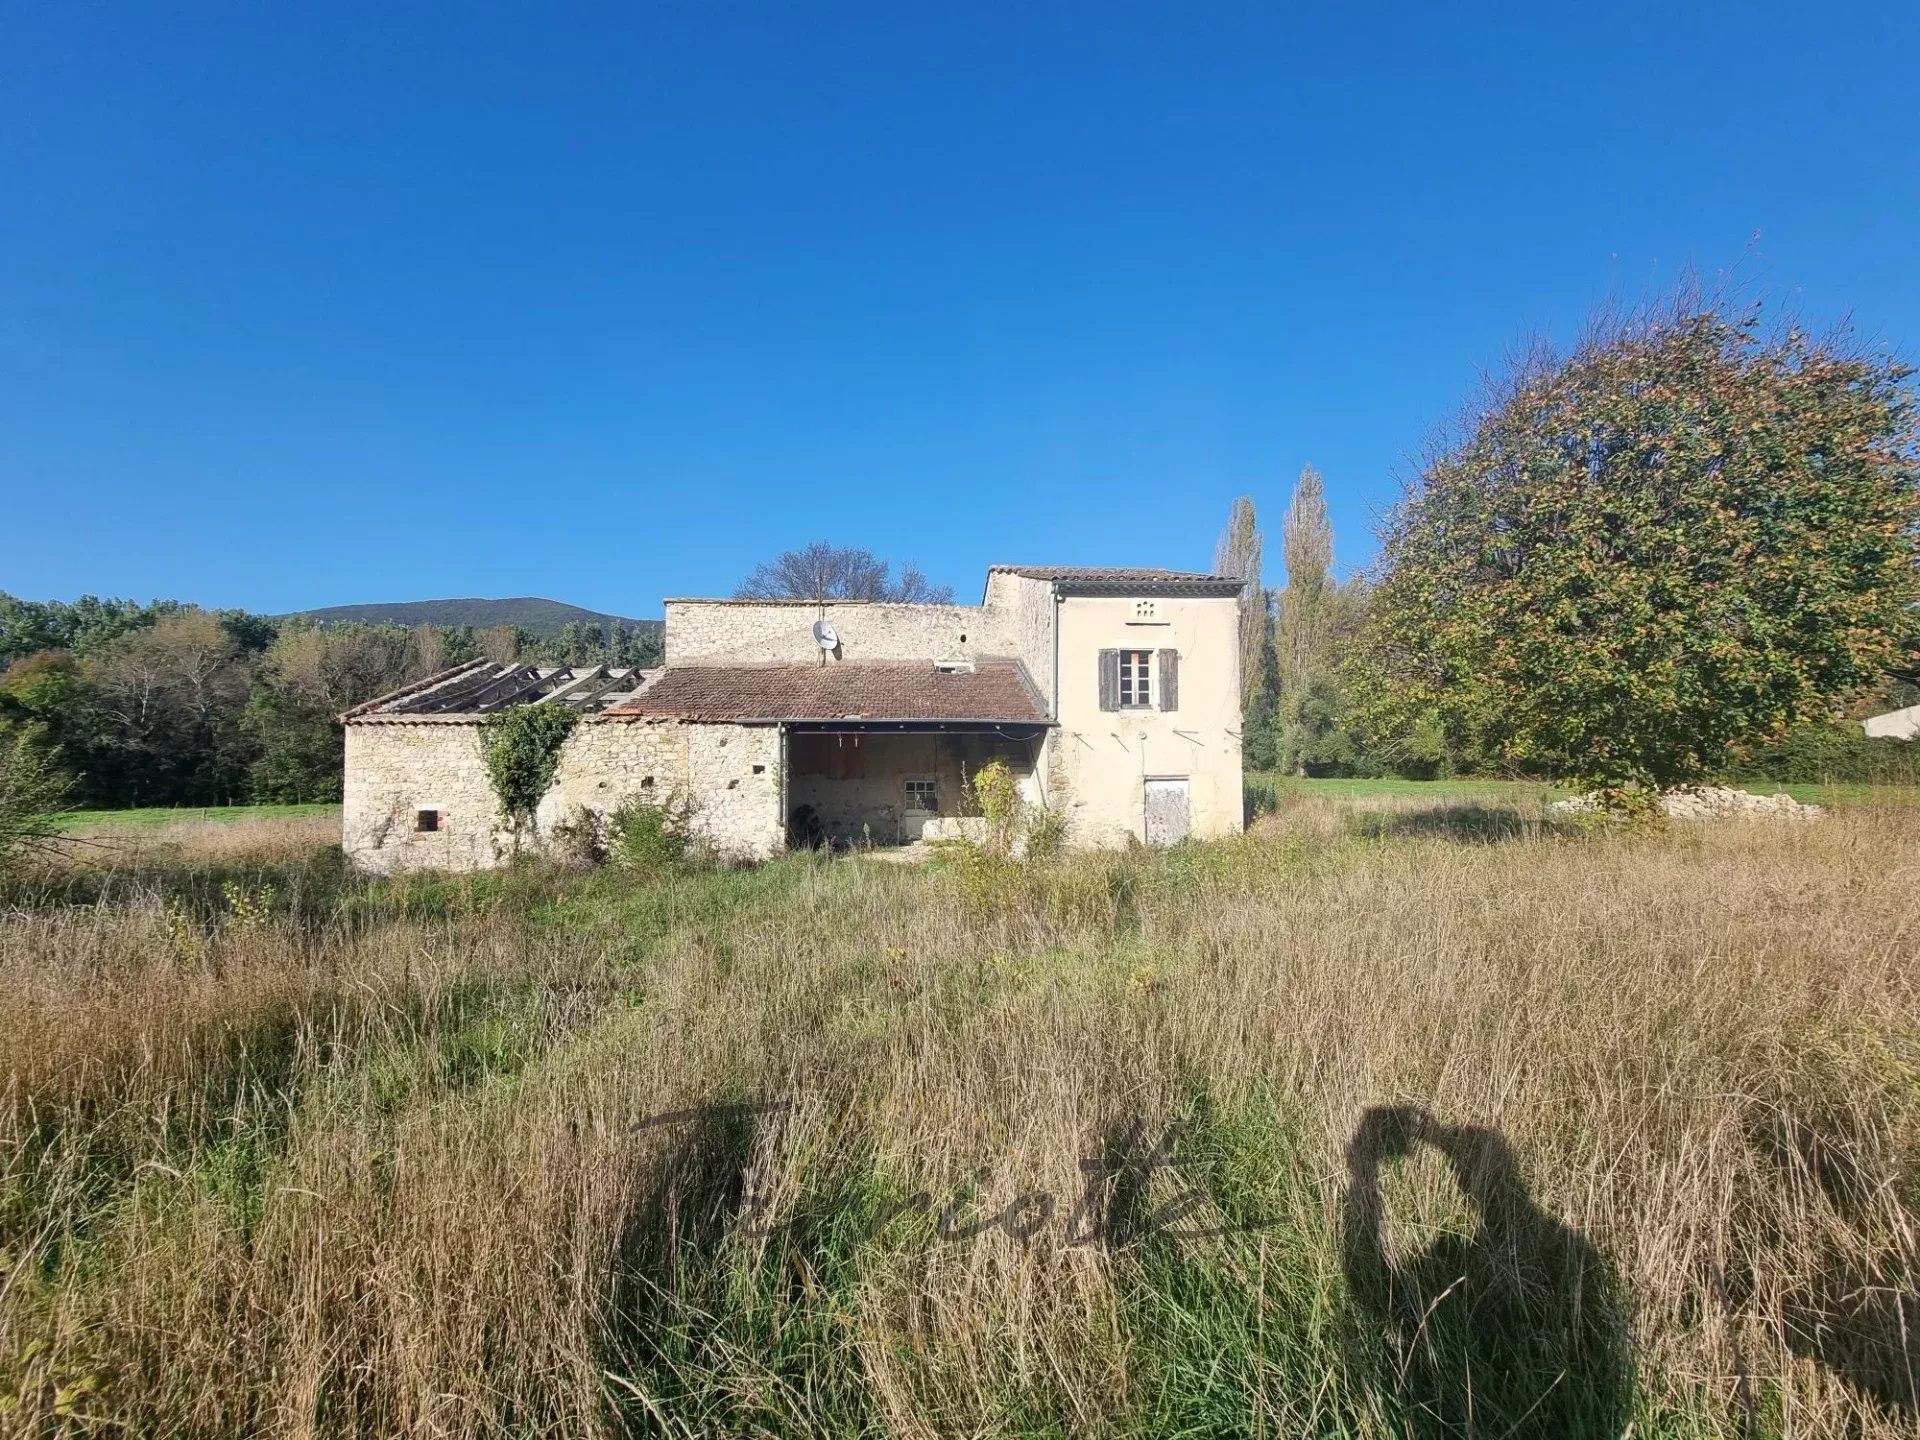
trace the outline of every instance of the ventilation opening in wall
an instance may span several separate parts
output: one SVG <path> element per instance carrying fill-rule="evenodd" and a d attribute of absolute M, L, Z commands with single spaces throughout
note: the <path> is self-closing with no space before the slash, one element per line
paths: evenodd
<path fill-rule="evenodd" d="M 751 768 L 753 774 L 757 775 L 765 773 L 766 768 L 764 764 L 754 764 Z"/>
<path fill-rule="evenodd" d="M 967 635 L 963 632 L 959 634 L 959 642 L 964 645 L 967 640 Z"/>
<path fill-rule="evenodd" d="M 642 778 L 640 782 L 641 789 L 650 789 L 654 787 L 655 780 L 653 776 L 649 775 Z"/>
<path fill-rule="evenodd" d="M 416 833 L 427 833 L 436 832 L 441 829 L 441 812 L 435 809 L 421 809 L 416 812 L 414 829 Z"/>
<path fill-rule="evenodd" d="M 1135 608 L 1135 619 L 1152 619 L 1155 615 L 1155 606 L 1153 601 L 1136 601 Z"/>

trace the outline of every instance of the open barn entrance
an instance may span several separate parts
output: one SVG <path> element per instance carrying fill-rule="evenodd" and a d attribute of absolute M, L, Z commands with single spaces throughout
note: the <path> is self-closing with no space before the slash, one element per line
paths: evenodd
<path fill-rule="evenodd" d="M 961 729 L 930 727 L 809 727 L 789 725 L 786 738 L 786 800 L 789 848 L 896 846 L 936 837 L 943 828 L 938 822 L 967 813 L 971 780 L 986 763 L 999 758 L 1012 770 L 1030 801 L 1039 801 L 1036 776 L 1041 733 L 1040 729 Z"/>

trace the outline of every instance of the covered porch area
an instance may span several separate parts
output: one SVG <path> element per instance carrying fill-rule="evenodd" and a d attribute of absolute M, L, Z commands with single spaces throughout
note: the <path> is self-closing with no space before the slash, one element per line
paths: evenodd
<path fill-rule="evenodd" d="M 938 836 L 941 821 L 968 814 L 971 780 L 986 764 L 999 759 L 1012 771 L 1028 804 L 1041 804 L 1040 758 L 1046 727 L 947 721 L 788 722 L 782 734 L 783 803 L 789 849 L 903 846 Z"/>

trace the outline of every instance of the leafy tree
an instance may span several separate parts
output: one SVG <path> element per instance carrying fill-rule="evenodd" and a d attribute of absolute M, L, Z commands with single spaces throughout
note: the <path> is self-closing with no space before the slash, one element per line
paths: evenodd
<path fill-rule="evenodd" d="M 445 667 L 438 633 L 430 627 L 409 629 L 394 625 L 343 624 L 321 627 L 302 620 L 286 624 L 264 657 L 264 675 L 275 686 L 309 702 L 324 713 L 335 716 L 360 703 Z"/>
<path fill-rule="evenodd" d="M 755 568 L 734 592 L 737 599 L 891 601 L 949 604 L 954 598 L 951 586 L 933 586 L 916 566 L 903 565 L 897 580 L 891 577 L 891 565 L 864 548 L 838 547 L 824 541 L 816 541 L 801 549 L 783 552 L 780 556 Z"/>
<path fill-rule="evenodd" d="M 30 729 L 0 734 L 0 873 L 26 853 L 54 848 L 59 838 L 52 816 L 64 805 L 71 780 L 49 761 L 46 750 Z"/>
<path fill-rule="evenodd" d="M 1763 331 L 1756 308 L 1738 311 L 1684 297 L 1659 313 L 1603 321 L 1566 357 L 1539 351 L 1519 361 L 1453 435 L 1444 436 L 1383 528 L 1383 577 L 1355 666 L 1374 733 L 1391 736 L 1425 720 L 1508 765 L 1540 767 L 1579 782 L 1616 807 L 1646 808 L 1655 790 L 1721 774 L 1738 750 L 1828 713 L 1895 663 L 1914 626 L 1920 469 L 1907 367 L 1792 327 Z"/>
<path fill-rule="evenodd" d="M 651 667 L 660 664 L 663 652 L 662 636 L 657 628 L 644 630 L 627 627 L 623 622 L 617 620 L 612 623 L 608 647 L 610 664 L 621 667 Z"/>
<path fill-rule="evenodd" d="M 265 651 L 274 643 L 279 631 L 279 624 L 271 618 L 236 609 L 218 611 L 218 618 L 222 629 L 243 654 L 255 654 Z"/>
<path fill-rule="evenodd" d="M 253 749 L 248 768 L 248 791 L 255 800 L 287 802 L 338 799 L 344 758 L 341 715 L 356 704 L 446 668 L 446 645 L 439 630 L 431 626 L 336 624 L 323 627 L 304 620 L 288 621 L 255 668 L 253 686 L 239 725 Z"/>
<path fill-rule="evenodd" d="M 89 662 L 88 668 L 125 759 L 132 790 L 126 802 L 139 804 L 226 803 L 244 797 L 248 741 L 237 723 L 252 686 L 248 661 L 218 617 L 201 610 L 162 616 L 149 626 L 120 635 Z"/>
<path fill-rule="evenodd" d="M 1332 656 L 1338 595 L 1333 575 L 1333 533 L 1326 506 L 1323 479 L 1310 464 L 1301 473 L 1283 523 L 1282 550 L 1287 582 L 1278 599 L 1275 631 L 1280 765 L 1291 774 L 1307 774 L 1308 747 L 1307 712 L 1311 693 L 1322 691 L 1319 709 L 1330 715 L 1333 707 Z"/>
<path fill-rule="evenodd" d="M 576 621 L 567 622 L 556 637 L 546 640 L 522 635 L 519 658 L 570 666 L 608 665 L 620 667 L 650 666 L 658 663 L 661 647 L 659 638 L 651 632 L 630 628 L 616 619 L 605 633 L 597 623 Z"/>
<path fill-rule="evenodd" d="M 248 768 L 248 794 L 254 802 L 285 803 L 336 801 L 342 796 L 343 742 L 341 727 L 336 715 L 310 698 L 266 682 L 255 686 L 239 724 L 253 742 L 256 753 Z"/>
<path fill-rule="evenodd" d="M 443 668 L 466 664 L 479 657 L 481 651 L 473 628 L 469 623 L 455 626 L 440 628 L 438 632 L 443 649 Z"/>
<path fill-rule="evenodd" d="M 1252 499 L 1242 496 L 1234 502 L 1227 527 L 1217 542 L 1214 571 L 1241 579 L 1244 586 L 1240 599 L 1239 636 L 1243 753 L 1250 768 L 1269 769 L 1275 764 L 1273 644 L 1271 598 L 1262 578 L 1263 540 Z"/>
<path fill-rule="evenodd" d="M 188 608 L 176 602 L 154 602 L 145 606 L 133 601 L 85 596 L 73 602 L 31 602 L 0 592 L 0 670 L 15 659 L 44 651 L 63 650 L 82 658 L 97 653 L 124 633 L 152 625 L 160 616 L 178 614 Z"/>
<path fill-rule="evenodd" d="M 67 778 L 71 799 L 82 805 L 104 807 L 118 804 L 129 780 L 124 756 L 98 690 L 76 659 L 65 651 L 48 651 L 17 661 L 0 675 L 0 737 L 31 733 L 46 765 Z"/>
<path fill-rule="evenodd" d="M 529 632 L 516 624 L 501 624 L 477 633 L 478 652 L 497 663 L 505 664 L 516 660 L 538 648 L 539 640 Z"/>
<path fill-rule="evenodd" d="M 551 657 L 566 665 L 590 665 L 607 663 L 610 649 L 606 635 L 595 622 L 568 621 L 562 628 L 554 644 L 545 648 Z"/>

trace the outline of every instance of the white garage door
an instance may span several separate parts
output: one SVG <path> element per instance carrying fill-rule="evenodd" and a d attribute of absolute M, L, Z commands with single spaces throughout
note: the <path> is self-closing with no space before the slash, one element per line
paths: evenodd
<path fill-rule="evenodd" d="M 1185 778 L 1148 778 L 1145 783 L 1146 839 L 1149 844 L 1166 845 L 1186 838 L 1189 832 L 1189 781 Z"/>

